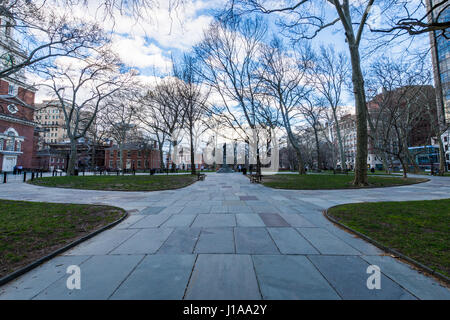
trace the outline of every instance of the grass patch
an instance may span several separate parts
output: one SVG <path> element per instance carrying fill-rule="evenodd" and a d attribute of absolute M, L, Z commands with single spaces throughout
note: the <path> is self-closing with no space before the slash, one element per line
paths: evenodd
<path fill-rule="evenodd" d="M 159 175 L 149 176 L 145 175 L 118 176 L 114 175 L 108 176 L 78 176 L 48 177 L 40 178 L 28 182 L 39 186 L 80 189 L 116 191 L 151 191 L 173 189 L 181 188 L 189 185 L 193 183 L 197 180 L 197 177 L 192 175 Z"/>
<path fill-rule="evenodd" d="M 317 190 L 318 189 L 347 189 L 356 188 L 352 183 L 354 176 L 351 174 L 348 175 L 342 174 L 331 175 L 327 174 L 310 174 L 306 175 L 290 174 L 278 174 L 274 175 L 268 175 L 263 177 L 263 184 L 269 187 L 283 189 Z M 417 178 L 409 178 L 405 179 L 398 177 L 390 177 L 368 176 L 369 187 L 383 187 L 407 185 L 428 181 L 427 179 Z"/>
<path fill-rule="evenodd" d="M 18 201 L 0 200 L 0 278 L 62 247 L 67 244 L 88 234 L 118 219 L 124 215 L 124 210 L 115 207 L 95 205 L 63 204 Z"/>
<path fill-rule="evenodd" d="M 438 200 L 393 202 L 361 203 L 341 205 L 329 209 L 328 214 L 343 224 L 368 236 L 386 246 L 392 248 L 445 275 L 450 277 L 450 199 Z"/>

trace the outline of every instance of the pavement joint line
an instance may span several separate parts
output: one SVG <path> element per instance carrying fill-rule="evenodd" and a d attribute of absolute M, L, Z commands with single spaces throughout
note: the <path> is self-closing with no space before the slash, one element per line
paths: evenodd
<path fill-rule="evenodd" d="M 312 264 L 312 265 L 319 273 L 330 286 L 340 298 L 342 300 L 344 300 L 343 296 L 341 295 L 337 289 L 332 284 L 316 265 L 313 262 L 308 256 L 309 255 L 305 255 L 307 260 Z"/>
<path fill-rule="evenodd" d="M 106 300 L 110 300 L 111 298 L 117 291 L 122 285 L 130 276 L 137 268 L 148 255 L 149 254 L 144 254 L 143 256 L 138 262 L 132 269 L 125 277 L 117 286 L 110 295 L 106 299 Z M 121 254 L 117 255 L 120 256 L 120 255 Z"/>
<path fill-rule="evenodd" d="M 183 296 L 181 300 L 185 300 L 186 296 L 191 280 L 193 273 L 194 272 L 197 261 L 200 254 L 197 254 L 193 253 L 196 255 L 191 271 L 183 293 Z"/>

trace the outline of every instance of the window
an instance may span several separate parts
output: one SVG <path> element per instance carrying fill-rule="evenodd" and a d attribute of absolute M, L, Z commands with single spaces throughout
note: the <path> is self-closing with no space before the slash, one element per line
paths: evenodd
<path fill-rule="evenodd" d="M 18 110 L 17 106 L 16 106 L 12 104 L 11 104 L 7 106 L 8 111 L 13 114 L 14 114 L 18 112 Z"/>
<path fill-rule="evenodd" d="M 11 37 L 11 33 L 12 25 L 10 22 L 6 22 L 5 33 L 6 37 Z"/>
<path fill-rule="evenodd" d="M 3 150 L 4 144 L 4 139 L 0 139 L 0 150 Z"/>
<path fill-rule="evenodd" d="M 7 140 L 6 143 L 6 151 L 14 151 L 15 144 L 15 140 L 12 136 L 12 138 Z"/>
<path fill-rule="evenodd" d="M 8 94 L 14 96 L 18 95 L 17 94 L 17 86 L 13 84 L 10 83 L 8 87 Z"/>
<path fill-rule="evenodd" d="M 16 150 L 17 152 L 21 152 L 21 142 L 19 141 L 17 141 L 16 146 Z"/>
<path fill-rule="evenodd" d="M 141 168 L 141 160 L 138 160 L 137 163 L 137 167 L 140 168 Z"/>

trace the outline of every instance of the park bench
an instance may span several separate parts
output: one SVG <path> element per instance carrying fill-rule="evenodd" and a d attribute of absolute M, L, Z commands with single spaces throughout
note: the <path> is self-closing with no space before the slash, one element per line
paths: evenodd
<path fill-rule="evenodd" d="M 262 175 L 260 174 L 252 174 L 251 173 L 250 178 L 251 183 L 260 183 L 262 180 Z"/>
<path fill-rule="evenodd" d="M 198 173 L 197 176 L 199 182 L 200 180 L 203 181 L 205 179 L 206 175 L 201 173 Z"/>

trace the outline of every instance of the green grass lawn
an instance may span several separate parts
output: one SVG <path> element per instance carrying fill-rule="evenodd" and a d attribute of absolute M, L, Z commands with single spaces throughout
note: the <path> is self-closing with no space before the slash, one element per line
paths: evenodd
<path fill-rule="evenodd" d="M 28 182 L 40 186 L 81 189 L 117 191 L 151 191 L 182 188 L 193 183 L 197 180 L 196 176 L 190 175 L 186 175 L 138 175 L 118 176 L 114 175 L 108 176 L 72 176 L 39 178 Z"/>
<path fill-rule="evenodd" d="M 356 188 L 351 184 L 354 177 L 352 174 L 347 175 L 343 174 L 310 174 L 306 175 L 290 174 L 277 174 L 275 175 L 267 175 L 263 177 L 263 184 L 269 187 L 283 189 L 299 189 L 304 190 L 327 189 L 341 189 Z M 410 178 L 405 179 L 398 177 L 390 177 L 368 176 L 369 187 L 382 187 L 406 185 L 427 181 L 426 179 Z"/>
<path fill-rule="evenodd" d="M 341 205 L 329 209 L 328 214 L 343 224 L 376 240 L 382 244 L 395 250 L 445 275 L 450 277 L 450 199 L 439 200 L 395 202 L 362 203 Z"/>
<path fill-rule="evenodd" d="M 117 220 L 125 214 L 123 209 L 108 206 L 46 203 L 18 201 L 0 200 L 0 278 L 54 251 L 59 248 L 108 224 Z"/>

